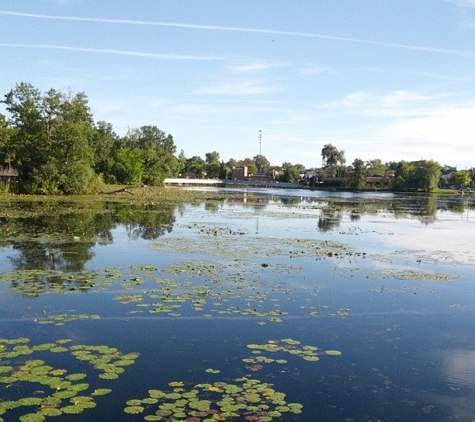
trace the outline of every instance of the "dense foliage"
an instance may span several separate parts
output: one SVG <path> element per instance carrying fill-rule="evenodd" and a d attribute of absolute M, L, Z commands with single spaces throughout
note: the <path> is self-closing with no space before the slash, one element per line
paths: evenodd
<path fill-rule="evenodd" d="M 364 161 L 358 158 L 351 165 L 346 166 L 345 152 L 330 144 L 324 145 L 321 151 L 322 166 L 308 175 L 303 165 L 286 162 L 279 166 L 272 166 L 268 159 L 261 154 L 241 160 L 231 158 L 226 162 L 222 161 L 218 151 L 205 153 L 205 159 L 199 156 L 186 157 L 183 150 L 176 155 L 177 149 L 172 136 L 152 125 L 129 130 L 125 136 L 117 136 L 111 124 L 103 121 L 94 122 L 85 93 L 61 93 L 52 88 L 44 94 L 28 83 L 20 83 L 5 96 L 4 103 L 9 116 L 0 115 L 0 169 L 17 170 L 19 182 L 13 186 L 20 193 L 58 194 L 80 194 L 97 191 L 101 183 L 161 185 L 166 177 L 212 178 L 229 179 L 233 168 L 247 166 L 249 176 L 274 170 L 278 182 L 298 183 L 304 174 L 305 184 L 315 186 L 323 182 L 356 190 L 376 187 L 401 191 L 433 191 L 439 187 L 459 186 L 469 186 L 475 182 L 475 168 L 463 171 L 426 160 L 410 162 L 405 161 L 384 163 L 379 159 Z M 382 178 L 380 183 L 368 180 L 377 177 Z"/>
<path fill-rule="evenodd" d="M 176 149 L 172 136 L 166 134 L 155 126 L 146 126 L 132 130 L 124 137 L 120 137 L 115 134 L 111 124 L 104 122 L 94 123 L 85 93 L 61 93 L 53 89 L 44 94 L 30 84 L 22 83 L 5 95 L 6 108 L 10 115 L 9 121 L 2 115 L 0 121 L 0 157 L 3 164 L 15 168 L 18 172 L 20 182 L 17 187 L 20 192 L 51 194 L 81 194 L 97 190 L 101 179 L 107 183 L 144 183 L 154 185 L 160 184 L 165 178 L 177 175 L 180 169 L 178 158 L 174 156 Z"/>

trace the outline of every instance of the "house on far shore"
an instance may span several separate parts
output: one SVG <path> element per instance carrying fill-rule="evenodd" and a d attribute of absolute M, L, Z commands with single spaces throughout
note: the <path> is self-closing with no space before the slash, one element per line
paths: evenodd
<path fill-rule="evenodd" d="M 232 167 L 231 178 L 233 180 L 243 181 L 264 182 L 275 182 L 276 174 L 276 170 L 270 170 L 254 174 L 249 174 L 247 165 L 242 167 Z"/>
<path fill-rule="evenodd" d="M 231 179 L 234 180 L 247 180 L 248 176 L 248 167 L 246 166 L 242 167 L 232 167 L 231 175 Z"/>
<path fill-rule="evenodd" d="M 18 171 L 10 167 L 0 167 L 0 181 L 3 182 L 16 182 L 19 180 L 19 176 Z"/>
<path fill-rule="evenodd" d="M 248 176 L 248 180 L 250 181 L 269 182 L 275 182 L 276 176 L 276 171 L 274 170 L 268 170 L 264 172 L 260 172 L 253 175 Z"/>

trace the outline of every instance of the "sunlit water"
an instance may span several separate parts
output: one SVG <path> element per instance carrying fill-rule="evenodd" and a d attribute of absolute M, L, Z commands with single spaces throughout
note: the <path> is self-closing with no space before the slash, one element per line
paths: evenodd
<path fill-rule="evenodd" d="M 55 222 L 45 215 L 22 221 L 22 233 L 2 243 L 0 267 L 3 281 L 0 287 L 0 338 L 28 337 L 31 345 L 71 338 L 71 344 L 110 345 L 124 353 L 137 352 L 141 355 L 117 380 L 90 379 L 91 390 L 100 387 L 113 389 L 110 394 L 96 398 L 97 407 L 78 415 L 64 415 L 50 419 L 62 421 L 142 421 L 146 415 L 153 415 L 158 405 L 149 405 L 141 415 L 124 414 L 127 400 L 147 398 L 149 389 L 172 390 L 168 383 L 181 380 L 187 390 L 200 383 L 231 382 L 244 376 L 273 384 L 274 390 L 285 393 L 287 403 L 302 403 L 302 414 L 284 412 L 270 420 L 299 421 L 475 421 L 475 201 L 470 198 L 316 192 L 261 189 L 242 191 L 242 199 L 182 206 L 168 210 L 114 206 L 101 213 L 76 216 L 74 210 Z M 290 339 L 318 348 L 319 361 L 309 361 L 288 353 L 263 353 L 266 357 L 287 362 L 254 364 L 245 360 L 257 356 L 246 346 Z M 16 400 L 46 388 L 18 382 L 1 386 L 0 400 Z M 23 280 L 21 270 L 58 270 L 66 275 L 55 278 L 56 292 L 40 273 L 35 281 Z M 83 362 L 62 362 L 60 355 L 51 358 L 57 367 L 67 363 L 70 372 L 85 371 Z M 25 407 L 0 415 L 6 421 L 14 421 L 33 409 Z M 75 281 L 79 271 L 95 272 L 96 276 L 88 286 Z M 0 365 L 18 366 L 31 357 L 3 359 Z M 83 235 L 63 236 L 72 227 L 81 227 Z M 48 221 L 63 229 L 56 240 Z M 323 353 L 326 349 L 341 351 L 337 357 Z M 243 411 L 231 420 L 245 421 Z"/>

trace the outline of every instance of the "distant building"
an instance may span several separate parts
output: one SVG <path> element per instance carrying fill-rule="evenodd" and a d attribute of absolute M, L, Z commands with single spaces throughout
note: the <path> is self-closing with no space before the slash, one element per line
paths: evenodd
<path fill-rule="evenodd" d="M 242 167 L 232 167 L 231 175 L 231 179 L 234 180 L 247 180 L 248 178 L 248 167 L 246 166 Z"/>
<path fill-rule="evenodd" d="M 275 181 L 276 174 L 275 170 L 268 170 L 268 171 L 260 173 L 255 173 L 257 174 L 248 176 L 247 180 L 252 181 L 271 182 Z"/>
<path fill-rule="evenodd" d="M 19 176 L 17 170 L 14 169 L 9 167 L 0 167 L 0 181 L 7 182 L 14 182 L 19 180 Z"/>

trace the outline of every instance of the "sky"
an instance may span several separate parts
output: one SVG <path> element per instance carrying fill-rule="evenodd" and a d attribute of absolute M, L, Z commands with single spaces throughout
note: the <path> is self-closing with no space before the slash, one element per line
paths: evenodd
<path fill-rule="evenodd" d="M 329 143 L 344 151 L 348 165 L 355 159 L 391 161 L 429 159 L 461 169 L 475 167 L 475 0 L 84 0 L 1 0 L 0 5 L 0 99 L 21 82 L 29 83 L 43 92 L 53 88 L 62 92 L 85 92 L 95 121 L 105 121 L 112 124 L 116 133 L 122 137 L 130 129 L 152 124 L 173 137 L 178 151 L 183 150 L 187 158 L 217 151 L 222 160 L 251 158 L 261 153 L 274 165 L 290 162 L 312 168 L 322 166 L 321 149 Z M 7 114 L 4 104 L 0 104 L 0 113 Z"/>

